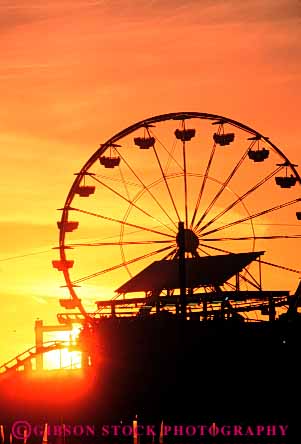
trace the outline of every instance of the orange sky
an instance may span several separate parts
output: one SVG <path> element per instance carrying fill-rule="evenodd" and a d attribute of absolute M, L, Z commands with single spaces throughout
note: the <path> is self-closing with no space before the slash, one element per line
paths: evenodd
<path fill-rule="evenodd" d="M 75 173 L 97 148 L 99 143 L 136 121 L 158 114 L 182 110 L 207 112 L 227 116 L 249 125 L 268 136 L 296 163 L 301 163 L 299 141 L 301 58 L 301 2 L 296 0 L 198 1 L 142 1 L 52 0 L 0 0 L 0 40 L 1 56 L 0 79 L 1 209 L 0 221 L 1 257 L 0 363 L 33 344 L 33 321 L 38 317 L 55 324 L 57 311 L 61 311 L 57 299 L 63 292 L 58 288 L 62 283 L 59 273 L 51 268 L 51 260 L 56 258 L 56 253 L 48 250 L 57 244 L 57 208 L 62 207 Z M 44 252 L 35 256 L 5 260 L 34 252 Z"/>

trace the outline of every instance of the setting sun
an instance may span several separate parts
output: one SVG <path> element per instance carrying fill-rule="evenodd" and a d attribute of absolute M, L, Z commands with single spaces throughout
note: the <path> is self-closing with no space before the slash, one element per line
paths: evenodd
<path fill-rule="evenodd" d="M 61 332 L 44 334 L 44 340 L 47 341 L 55 340 L 58 341 L 64 341 L 70 345 L 70 350 L 67 348 L 58 350 L 54 350 L 44 354 L 44 367 L 46 370 L 61 369 L 70 369 L 81 368 L 81 351 L 69 351 L 76 345 L 76 341 L 78 337 L 80 331 L 80 327 L 73 327 L 72 332 Z"/>

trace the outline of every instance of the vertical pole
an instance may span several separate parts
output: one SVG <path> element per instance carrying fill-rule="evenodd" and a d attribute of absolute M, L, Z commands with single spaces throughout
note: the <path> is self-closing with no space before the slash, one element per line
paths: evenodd
<path fill-rule="evenodd" d="M 237 292 L 241 289 L 240 288 L 239 273 L 236 273 L 236 290 Z"/>
<path fill-rule="evenodd" d="M 179 303 L 179 299 L 177 296 L 176 303 L 176 316 L 179 317 L 180 312 Z"/>
<path fill-rule="evenodd" d="M 203 300 L 203 320 L 206 321 L 207 321 L 208 313 L 208 309 L 207 302 L 204 298 Z"/>
<path fill-rule="evenodd" d="M 155 303 L 156 309 L 156 313 L 159 314 L 160 312 L 160 299 L 159 295 L 156 295 L 156 300 L 155 298 L 156 302 L 156 305 Z"/>
<path fill-rule="evenodd" d="M 116 312 L 115 305 L 113 302 L 111 305 L 111 317 L 114 318 L 116 317 Z"/>
<path fill-rule="evenodd" d="M 272 295 L 270 295 L 269 298 L 269 321 L 275 321 L 276 317 L 276 312 L 274 300 Z"/>
<path fill-rule="evenodd" d="M 260 255 L 258 260 L 259 264 L 259 280 L 260 292 L 262 289 L 262 281 L 261 266 L 261 258 Z"/>
<path fill-rule="evenodd" d="M 185 254 L 185 239 L 184 222 L 179 222 L 178 226 L 179 228 L 178 238 L 179 252 L 179 272 L 180 294 L 181 319 L 186 320 L 186 307 L 187 303 L 186 298 L 186 277 Z"/>
<path fill-rule="evenodd" d="M 225 318 L 225 303 L 223 300 L 221 303 L 220 314 L 221 312 L 221 319 L 224 320 Z"/>
<path fill-rule="evenodd" d="M 36 351 L 38 352 L 42 349 L 43 345 L 43 321 L 39 319 L 35 321 L 35 341 Z M 39 371 L 43 370 L 43 354 L 41 353 L 36 356 L 36 370 Z"/>

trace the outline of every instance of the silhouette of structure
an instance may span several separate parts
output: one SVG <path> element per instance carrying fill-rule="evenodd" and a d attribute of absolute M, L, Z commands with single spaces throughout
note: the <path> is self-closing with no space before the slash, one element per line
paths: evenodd
<path fill-rule="evenodd" d="M 301 237 L 287 220 L 301 200 L 298 194 L 301 180 L 295 165 L 267 137 L 239 122 L 217 115 L 192 112 L 182 112 L 157 116 L 137 123 L 113 136 L 96 151 L 77 174 L 66 200 L 58 226 L 60 259 L 53 261 L 53 266 L 63 274 L 70 297 L 59 302 L 68 311 L 57 315 L 63 329 L 70 329 L 71 324 L 82 323 L 82 329 L 77 345 L 83 354 L 82 365 L 86 381 L 92 382 L 84 397 L 67 409 L 64 403 L 54 412 L 45 401 L 42 406 L 49 417 L 61 414 L 70 419 L 109 421 L 131 420 L 138 414 L 139 420 L 160 424 L 162 419 L 168 422 L 192 423 L 202 417 L 204 421 L 230 421 L 289 422 L 294 428 L 296 415 L 290 401 L 291 393 L 299 394 L 299 388 L 290 370 L 297 367 L 301 328 L 299 312 L 301 283 L 293 293 L 287 288 L 281 288 L 281 273 L 300 273 L 290 262 L 285 264 L 271 261 L 274 255 L 282 256 L 284 242 Z M 114 298 L 98 298 L 96 312 L 86 310 L 78 285 L 111 273 L 123 269 L 129 277 L 118 283 Z M 187 125 L 187 121 L 217 125 L 209 155 L 205 160 L 199 155 L 203 140 L 195 142 L 199 129 Z M 72 236 L 84 228 L 88 218 L 104 223 L 102 228 L 107 235 L 111 223 L 112 236 L 102 241 L 81 234 L 76 242 Z M 168 150 L 154 129 L 166 122 L 169 133 L 172 124 L 179 125 L 173 132 L 173 146 Z M 106 267 L 79 277 L 71 274 L 81 260 L 85 271 L 98 261 L 108 262 Z M 15 361 L 12 367 L 17 368 L 47 349 L 40 336 L 36 348 L 23 358 Z M 218 150 L 222 158 L 218 171 L 227 166 L 229 171 L 222 180 L 214 177 L 213 169 Z M 229 151 L 238 142 L 238 160 L 230 167 Z M 255 193 L 268 187 L 267 202 L 262 203 Z M 275 185 L 290 195 L 287 201 L 271 190 Z M 150 166 L 150 153 L 160 175 L 151 177 Z M 264 221 L 270 231 L 261 230 L 253 224 L 254 219 Z M 266 279 L 262 267 L 272 267 L 272 278 Z M 104 197 L 100 206 L 93 200 L 101 190 Z M 264 218 L 277 215 L 277 232 L 271 231 L 275 221 Z M 246 163 L 246 173 L 236 182 L 237 174 Z M 203 174 L 191 172 L 199 162 L 203 169 Z M 138 151 L 139 155 L 138 170 L 131 165 Z M 262 168 L 267 162 L 278 167 L 266 171 Z M 120 248 L 121 262 L 116 264 L 116 253 L 116 248 Z M 64 344 L 52 343 L 48 347 L 59 348 Z M 235 192 L 229 189 L 232 182 L 239 189 Z M 250 213 L 246 203 L 256 205 Z M 93 224 L 87 228 L 87 233 L 96 229 Z M 41 381 L 36 385 L 43 391 L 45 387 Z M 37 358 L 37 366 L 41 368 L 41 358 Z M 67 380 L 62 377 L 62 391 Z M 206 198 L 206 189 L 210 189 L 210 197 Z M 75 212 L 82 220 L 74 220 Z M 87 185 L 86 181 L 94 181 L 94 185 Z M 229 398 L 234 406 L 229 410 Z M 295 211 L 299 221 L 301 212 Z M 89 253 L 80 253 L 85 248 Z"/>

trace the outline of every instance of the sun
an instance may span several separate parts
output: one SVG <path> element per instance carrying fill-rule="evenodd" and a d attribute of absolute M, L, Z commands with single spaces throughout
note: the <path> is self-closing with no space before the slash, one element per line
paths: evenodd
<path fill-rule="evenodd" d="M 76 369 L 81 368 L 81 351 L 71 349 L 76 345 L 76 340 L 80 332 L 81 328 L 78 326 L 73 326 L 72 330 L 68 332 L 63 331 L 49 334 L 45 334 L 44 340 L 58 341 L 62 341 L 66 342 L 67 347 L 60 350 L 54 350 L 44 354 L 44 358 L 43 358 L 45 370 L 66 369 Z"/>

